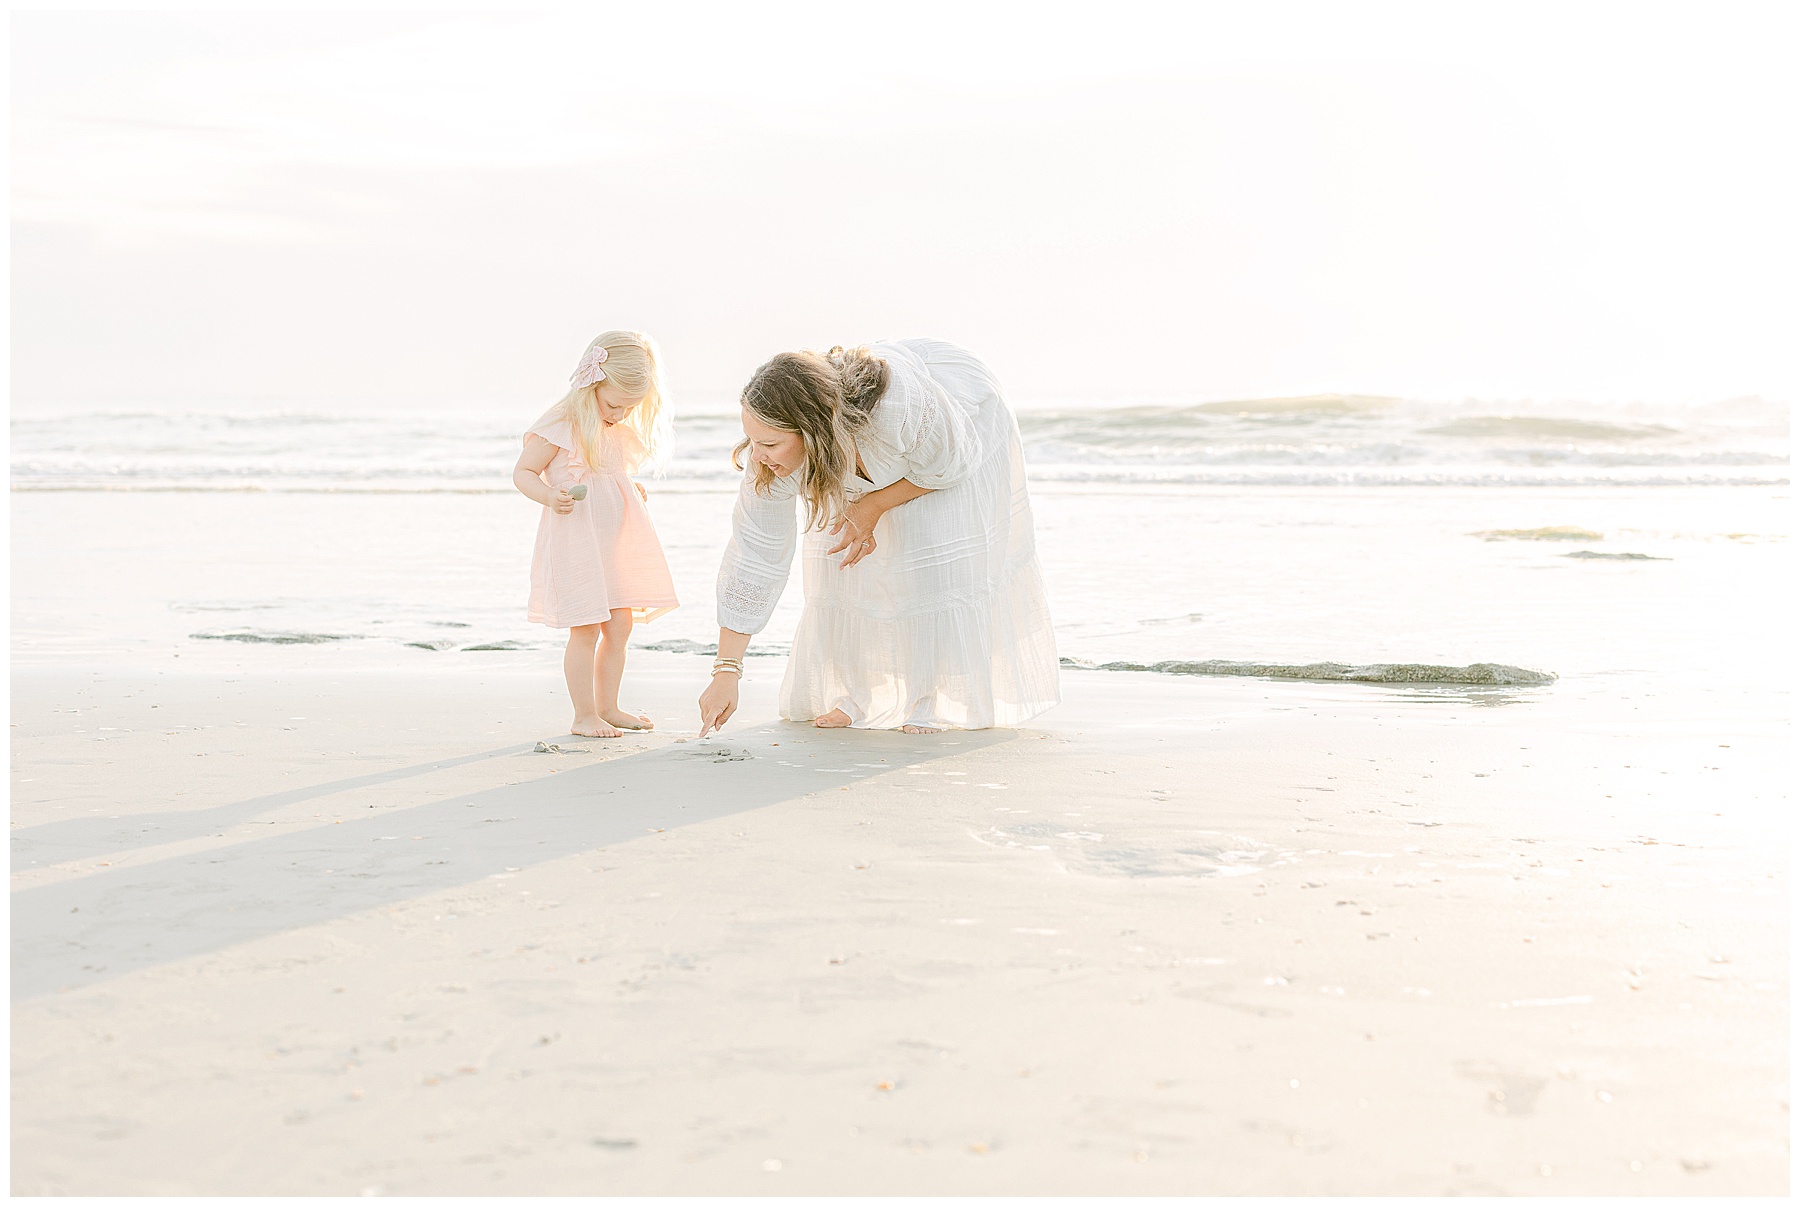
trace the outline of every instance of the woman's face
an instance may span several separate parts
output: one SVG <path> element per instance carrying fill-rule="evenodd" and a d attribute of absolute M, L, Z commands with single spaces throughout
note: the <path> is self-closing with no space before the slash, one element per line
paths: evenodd
<path fill-rule="evenodd" d="M 621 394 L 609 380 L 601 383 L 596 391 L 596 395 L 601 419 L 606 426 L 610 427 L 623 420 L 642 400 L 642 396 L 628 397 Z"/>
<path fill-rule="evenodd" d="M 749 443 L 749 455 L 752 462 L 766 466 L 778 477 L 786 477 L 797 471 L 804 463 L 804 443 L 799 433 L 774 428 L 764 422 L 747 406 L 742 411 L 742 426 Z"/>

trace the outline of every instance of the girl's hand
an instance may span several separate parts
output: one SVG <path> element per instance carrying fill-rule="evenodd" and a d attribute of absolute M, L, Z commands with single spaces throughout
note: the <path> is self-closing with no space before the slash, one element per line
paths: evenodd
<path fill-rule="evenodd" d="M 575 502 L 566 490 L 558 490 L 547 505 L 558 515 L 568 515 L 574 510 Z"/>
<path fill-rule="evenodd" d="M 699 698 L 701 725 L 699 736 L 704 738 L 711 732 L 719 730 L 738 708 L 739 696 L 739 677 L 730 671 L 722 671 L 713 675 L 711 682 Z"/>
<path fill-rule="evenodd" d="M 873 530 L 885 509 L 865 497 L 847 504 L 843 515 L 829 528 L 829 535 L 839 537 L 838 543 L 828 551 L 828 555 L 849 550 L 839 568 L 848 569 L 877 548 Z"/>

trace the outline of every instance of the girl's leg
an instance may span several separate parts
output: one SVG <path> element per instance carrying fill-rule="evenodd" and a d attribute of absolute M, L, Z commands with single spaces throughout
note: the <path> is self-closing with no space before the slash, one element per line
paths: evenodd
<path fill-rule="evenodd" d="M 570 628 L 564 662 L 565 678 L 575 715 L 569 731 L 577 736 L 620 737 L 620 731 L 601 718 L 595 697 L 595 675 L 596 645 L 600 638 L 602 626 L 595 624 Z"/>
<path fill-rule="evenodd" d="M 652 729 L 654 723 L 646 716 L 636 715 L 621 708 L 618 700 L 627 651 L 627 642 L 633 626 L 633 616 L 630 608 L 612 609 L 608 620 L 600 625 L 601 638 L 592 666 L 593 682 L 599 717 L 608 724 L 626 729 Z"/>

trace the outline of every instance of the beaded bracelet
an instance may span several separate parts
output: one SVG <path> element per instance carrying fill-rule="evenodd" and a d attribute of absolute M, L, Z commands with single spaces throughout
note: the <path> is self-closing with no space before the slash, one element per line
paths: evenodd
<path fill-rule="evenodd" d="M 741 660 L 721 657 L 715 659 L 712 670 L 715 675 L 723 671 L 728 671 L 743 679 L 744 669 Z"/>

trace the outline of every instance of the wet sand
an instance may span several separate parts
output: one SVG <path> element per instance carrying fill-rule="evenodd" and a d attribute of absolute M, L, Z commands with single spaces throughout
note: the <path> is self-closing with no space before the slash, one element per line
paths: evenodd
<path fill-rule="evenodd" d="M 502 655 L 463 671 L 19 672 L 14 673 L 13 1191 L 20 1194 L 823 1193 L 862 1194 L 1784 1194 L 1787 1189 L 1787 893 L 1781 726 L 1770 720 L 1707 728 L 1667 711 L 1606 717 L 1558 707 L 1555 692 L 1499 707 L 1367 687 L 1071 671 L 1065 705 L 1026 730 L 916 737 L 810 729 L 773 720 L 774 663 L 753 662 L 742 717 L 719 740 L 692 740 L 697 660 L 635 653 L 627 682 L 666 732 L 606 742 L 561 737 L 566 702 L 545 656 Z"/>

